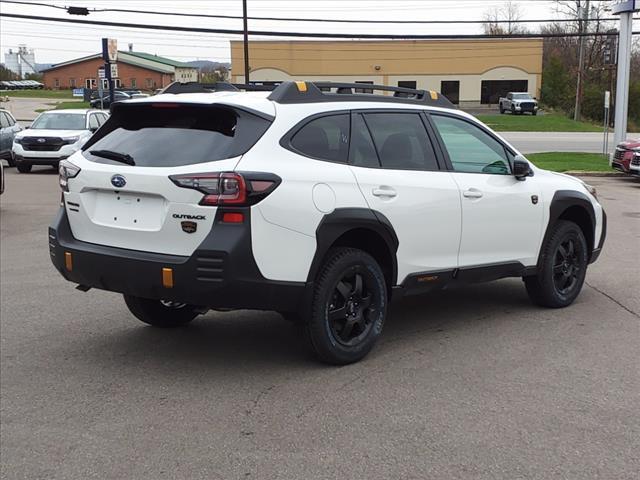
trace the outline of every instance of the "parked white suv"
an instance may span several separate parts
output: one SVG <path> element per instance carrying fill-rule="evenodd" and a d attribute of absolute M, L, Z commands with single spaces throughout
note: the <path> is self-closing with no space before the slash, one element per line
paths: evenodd
<path fill-rule="evenodd" d="M 370 85 L 371 89 L 391 91 L 395 96 L 352 93 L 359 85 L 286 81 L 270 93 L 228 91 L 212 93 L 169 94 L 114 104 L 110 119 L 77 153 L 59 165 L 64 204 L 49 230 L 51 260 L 62 275 L 85 291 L 93 287 L 122 293 L 131 312 L 144 323 L 164 327 L 182 326 L 209 309 L 261 309 L 278 311 L 303 323 L 311 347 L 321 360 L 340 365 L 365 357 L 380 336 L 391 298 L 467 283 L 522 276 L 533 302 L 552 308 L 571 305 L 583 286 L 587 265 L 596 260 L 604 243 L 606 218 L 593 189 L 576 178 L 535 168 L 512 146 L 472 116 L 457 110 L 439 93 Z"/>
<path fill-rule="evenodd" d="M 78 151 L 91 136 L 108 118 L 108 113 L 96 110 L 80 109 L 69 109 L 67 110 L 54 110 L 41 113 L 33 122 L 31 126 L 15 135 L 12 148 L 13 159 L 19 172 L 24 173 L 30 172 L 33 165 L 50 165 L 57 168 L 59 162 Z"/>

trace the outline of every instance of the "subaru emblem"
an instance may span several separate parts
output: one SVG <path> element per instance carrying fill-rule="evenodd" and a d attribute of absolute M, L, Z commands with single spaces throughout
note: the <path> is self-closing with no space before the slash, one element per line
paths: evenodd
<path fill-rule="evenodd" d="M 116 174 L 111 177 L 111 183 L 114 187 L 118 188 L 122 188 L 126 185 L 126 181 L 125 177 L 119 174 Z"/>
<path fill-rule="evenodd" d="M 38 138 L 37 141 L 39 143 L 45 143 L 46 139 L 45 141 L 45 138 Z"/>

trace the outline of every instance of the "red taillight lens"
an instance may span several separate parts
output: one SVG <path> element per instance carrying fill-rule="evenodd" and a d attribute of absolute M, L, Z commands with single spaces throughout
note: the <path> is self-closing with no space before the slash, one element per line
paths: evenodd
<path fill-rule="evenodd" d="M 175 184 L 183 188 L 188 188 L 201 191 L 205 195 L 200 202 L 201 205 L 213 206 L 230 205 L 239 206 L 255 204 L 274 190 L 280 182 L 280 178 L 270 174 L 244 174 L 232 172 L 224 172 L 222 173 L 206 173 L 175 175 L 169 177 Z"/>
<path fill-rule="evenodd" d="M 244 179 L 241 175 L 234 173 L 204 173 L 202 174 L 191 174 L 170 176 L 170 179 L 180 187 L 195 189 L 205 194 L 200 203 L 202 205 L 216 206 L 221 205 L 239 205 L 245 203 L 247 191 Z"/>
<path fill-rule="evenodd" d="M 62 160 L 59 164 L 59 184 L 63 192 L 68 192 L 68 180 L 76 177 L 80 173 L 81 169 L 72 163 L 67 160 Z"/>
<path fill-rule="evenodd" d="M 246 199 L 246 185 L 242 176 L 234 173 L 223 173 L 219 175 L 217 188 L 211 189 L 210 193 L 207 193 L 200 203 L 202 205 L 209 205 L 213 206 L 222 205 L 240 205 L 244 203 Z"/>

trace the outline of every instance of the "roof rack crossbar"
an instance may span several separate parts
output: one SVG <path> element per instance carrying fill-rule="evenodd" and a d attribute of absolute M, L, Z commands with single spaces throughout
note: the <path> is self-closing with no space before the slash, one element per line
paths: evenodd
<path fill-rule="evenodd" d="M 239 90 L 250 91 L 272 91 L 280 85 L 280 83 L 274 84 L 256 84 L 252 83 L 248 84 L 240 84 L 234 83 L 233 86 Z"/>
<path fill-rule="evenodd" d="M 187 93 L 207 93 L 223 91 L 271 91 L 278 87 L 280 83 L 276 84 L 257 84 L 253 83 L 245 84 L 233 84 L 229 82 L 219 81 L 221 82 L 206 83 L 198 82 L 188 82 L 184 83 L 178 82 L 173 82 L 163 89 L 160 93 L 178 94 Z"/>
<path fill-rule="evenodd" d="M 202 83 L 198 82 L 189 82 L 185 83 L 177 82 L 173 82 L 163 89 L 162 89 L 160 93 L 176 94 L 189 93 L 209 93 L 217 91 L 239 91 L 236 87 L 230 83 L 226 82 Z"/>
<path fill-rule="evenodd" d="M 364 101 L 418 104 L 448 108 L 456 108 L 448 99 L 439 92 L 365 83 L 319 82 L 296 82 L 288 81 L 283 83 L 274 90 L 268 98 L 275 102 L 283 104 L 328 102 L 345 101 Z M 393 92 L 393 95 L 381 95 L 368 92 L 376 91 Z"/>
<path fill-rule="evenodd" d="M 356 83 L 320 82 L 308 82 L 313 84 L 320 89 L 325 88 L 348 89 L 371 90 L 385 91 L 412 94 L 418 96 L 426 94 L 426 90 L 408 89 L 410 88 L 380 85 L 376 84 Z"/>

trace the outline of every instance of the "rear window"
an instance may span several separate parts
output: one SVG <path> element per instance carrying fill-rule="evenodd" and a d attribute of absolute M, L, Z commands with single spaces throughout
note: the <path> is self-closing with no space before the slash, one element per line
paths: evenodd
<path fill-rule="evenodd" d="M 236 157 L 247 152 L 265 132 L 272 122 L 255 114 L 225 106 L 161 104 L 127 104 L 116 108 L 105 124 L 83 148 L 83 154 L 87 159 L 100 163 L 114 164 L 118 162 L 90 154 L 92 150 L 110 151 L 128 155 L 133 158 L 136 166 L 155 167 L 169 167 L 196 164 Z"/>

